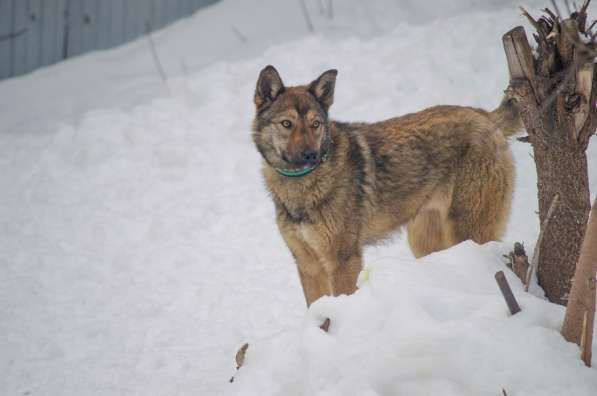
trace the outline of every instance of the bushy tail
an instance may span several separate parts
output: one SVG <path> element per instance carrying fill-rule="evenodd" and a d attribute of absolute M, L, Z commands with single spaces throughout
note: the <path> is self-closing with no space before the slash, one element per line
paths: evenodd
<path fill-rule="evenodd" d="M 511 136 L 521 131 L 524 127 L 517 108 L 511 99 L 504 97 L 498 108 L 490 113 L 490 118 L 498 125 L 505 137 Z"/>

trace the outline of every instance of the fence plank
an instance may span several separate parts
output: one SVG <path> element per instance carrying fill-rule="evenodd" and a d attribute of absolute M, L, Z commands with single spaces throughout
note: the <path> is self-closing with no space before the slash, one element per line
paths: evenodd
<path fill-rule="evenodd" d="M 83 48 L 82 41 L 83 43 L 83 5 L 81 1 L 70 1 L 68 7 L 68 32 L 67 57 L 75 56 L 83 52 Z"/>
<path fill-rule="evenodd" d="M 81 45 L 82 53 L 97 49 L 98 47 L 98 41 L 99 25 L 97 9 L 98 2 L 95 0 L 78 0 L 82 2 L 82 32 Z"/>
<path fill-rule="evenodd" d="M 111 0 L 111 16 L 110 45 L 115 46 L 124 41 L 124 10 L 125 4 L 120 0 Z"/>
<path fill-rule="evenodd" d="M 12 55 L 11 51 L 13 28 L 13 0 L 0 0 L 0 78 L 5 78 L 11 75 Z"/>
<path fill-rule="evenodd" d="M 112 20 L 111 16 L 112 12 L 112 0 L 104 0 L 106 1 L 97 2 L 98 6 L 96 21 L 97 21 L 95 26 L 98 31 L 97 40 L 97 49 L 103 49 L 108 48 L 112 46 L 111 30 L 112 26 Z"/>
<path fill-rule="evenodd" d="M 64 52 L 66 44 L 66 26 L 68 22 L 67 19 L 68 14 L 67 9 L 70 0 L 57 0 L 56 18 L 57 22 L 56 27 L 57 28 L 55 41 L 54 54 L 55 58 L 55 62 L 57 62 L 64 59 L 65 54 Z"/>
<path fill-rule="evenodd" d="M 47 65 L 53 63 L 53 50 L 55 47 L 55 32 L 57 28 L 55 14 L 56 0 L 42 0 L 42 11 L 40 20 L 42 33 L 40 37 L 41 41 L 40 62 L 40 66 Z"/>
<path fill-rule="evenodd" d="M 123 8 L 124 13 L 123 24 L 123 41 L 128 41 L 132 39 L 136 36 L 135 25 L 134 27 L 135 17 L 135 6 L 136 0 L 127 0 Z"/>
<path fill-rule="evenodd" d="M 40 66 L 41 41 L 40 40 L 41 36 L 40 21 L 42 17 L 42 8 L 41 6 L 42 0 L 28 0 L 27 4 L 28 24 L 27 39 L 26 68 L 27 71 L 31 71 Z"/>
<path fill-rule="evenodd" d="M 176 6 L 177 6 L 175 16 L 176 14 L 176 19 L 179 19 L 185 16 L 186 0 L 177 0 L 176 3 L 177 3 Z"/>
<path fill-rule="evenodd" d="M 151 17 L 150 21 L 152 30 L 156 30 L 162 27 L 163 19 L 163 0 L 151 0 L 152 7 L 151 10 Z"/>
<path fill-rule="evenodd" d="M 27 2 L 22 0 L 13 0 L 14 19 L 15 27 L 15 36 L 13 39 L 13 49 L 11 63 L 11 76 L 25 73 L 29 71 L 27 67 L 27 47 L 28 37 L 30 33 L 29 28 L 29 21 L 27 9 Z"/>

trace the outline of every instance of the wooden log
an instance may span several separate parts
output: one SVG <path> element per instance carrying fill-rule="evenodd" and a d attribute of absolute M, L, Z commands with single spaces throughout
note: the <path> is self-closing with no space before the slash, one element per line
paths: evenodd
<path fill-rule="evenodd" d="M 521 310 L 513 294 L 503 271 L 499 271 L 495 274 L 495 278 L 497 283 L 504 298 L 509 309 L 511 314 L 513 315 L 517 313 Z"/>

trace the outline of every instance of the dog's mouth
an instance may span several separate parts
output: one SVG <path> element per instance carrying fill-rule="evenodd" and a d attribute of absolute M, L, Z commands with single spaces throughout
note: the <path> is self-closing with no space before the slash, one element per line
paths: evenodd
<path fill-rule="evenodd" d="M 308 161 L 303 160 L 299 161 L 295 160 L 291 160 L 287 157 L 286 153 L 282 153 L 281 158 L 283 162 L 283 168 L 287 169 L 298 170 L 310 168 L 318 165 L 322 161 L 319 155 L 312 160 Z"/>
<path fill-rule="evenodd" d="M 274 167 L 275 170 L 280 174 L 284 176 L 291 177 L 296 177 L 303 176 L 311 172 L 327 159 L 328 155 L 328 151 L 326 151 L 321 155 L 317 155 L 317 157 L 312 160 L 308 161 L 290 161 L 283 152 L 280 156 L 284 163 L 283 167 Z"/>

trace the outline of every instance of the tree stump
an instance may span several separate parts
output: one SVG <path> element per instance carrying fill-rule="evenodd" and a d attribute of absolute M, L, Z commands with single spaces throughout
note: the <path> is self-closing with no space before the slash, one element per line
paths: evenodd
<path fill-rule="evenodd" d="M 592 36 L 585 28 L 587 0 L 582 8 L 563 21 L 548 9 L 539 20 L 535 20 L 523 9 L 523 13 L 537 30 L 534 36 L 537 46 L 535 53 L 531 50 L 523 27 L 517 27 L 503 35 L 503 42 L 508 62 L 511 80 L 506 93 L 517 104 L 533 150 L 537 173 L 540 225 L 546 224 L 539 247 L 537 277 L 549 300 L 562 305 L 566 305 L 587 222 L 590 206 L 586 151 L 590 137 L 597 127 L 595 104 L 597 90 L 593 60 L 595 56 L 593 37 L 589 43 L 583 42 L 581 35 Z M 557 194 L 560 202 L 555 209 L 550 221 L 546 223 L 549 207 Z"/>

